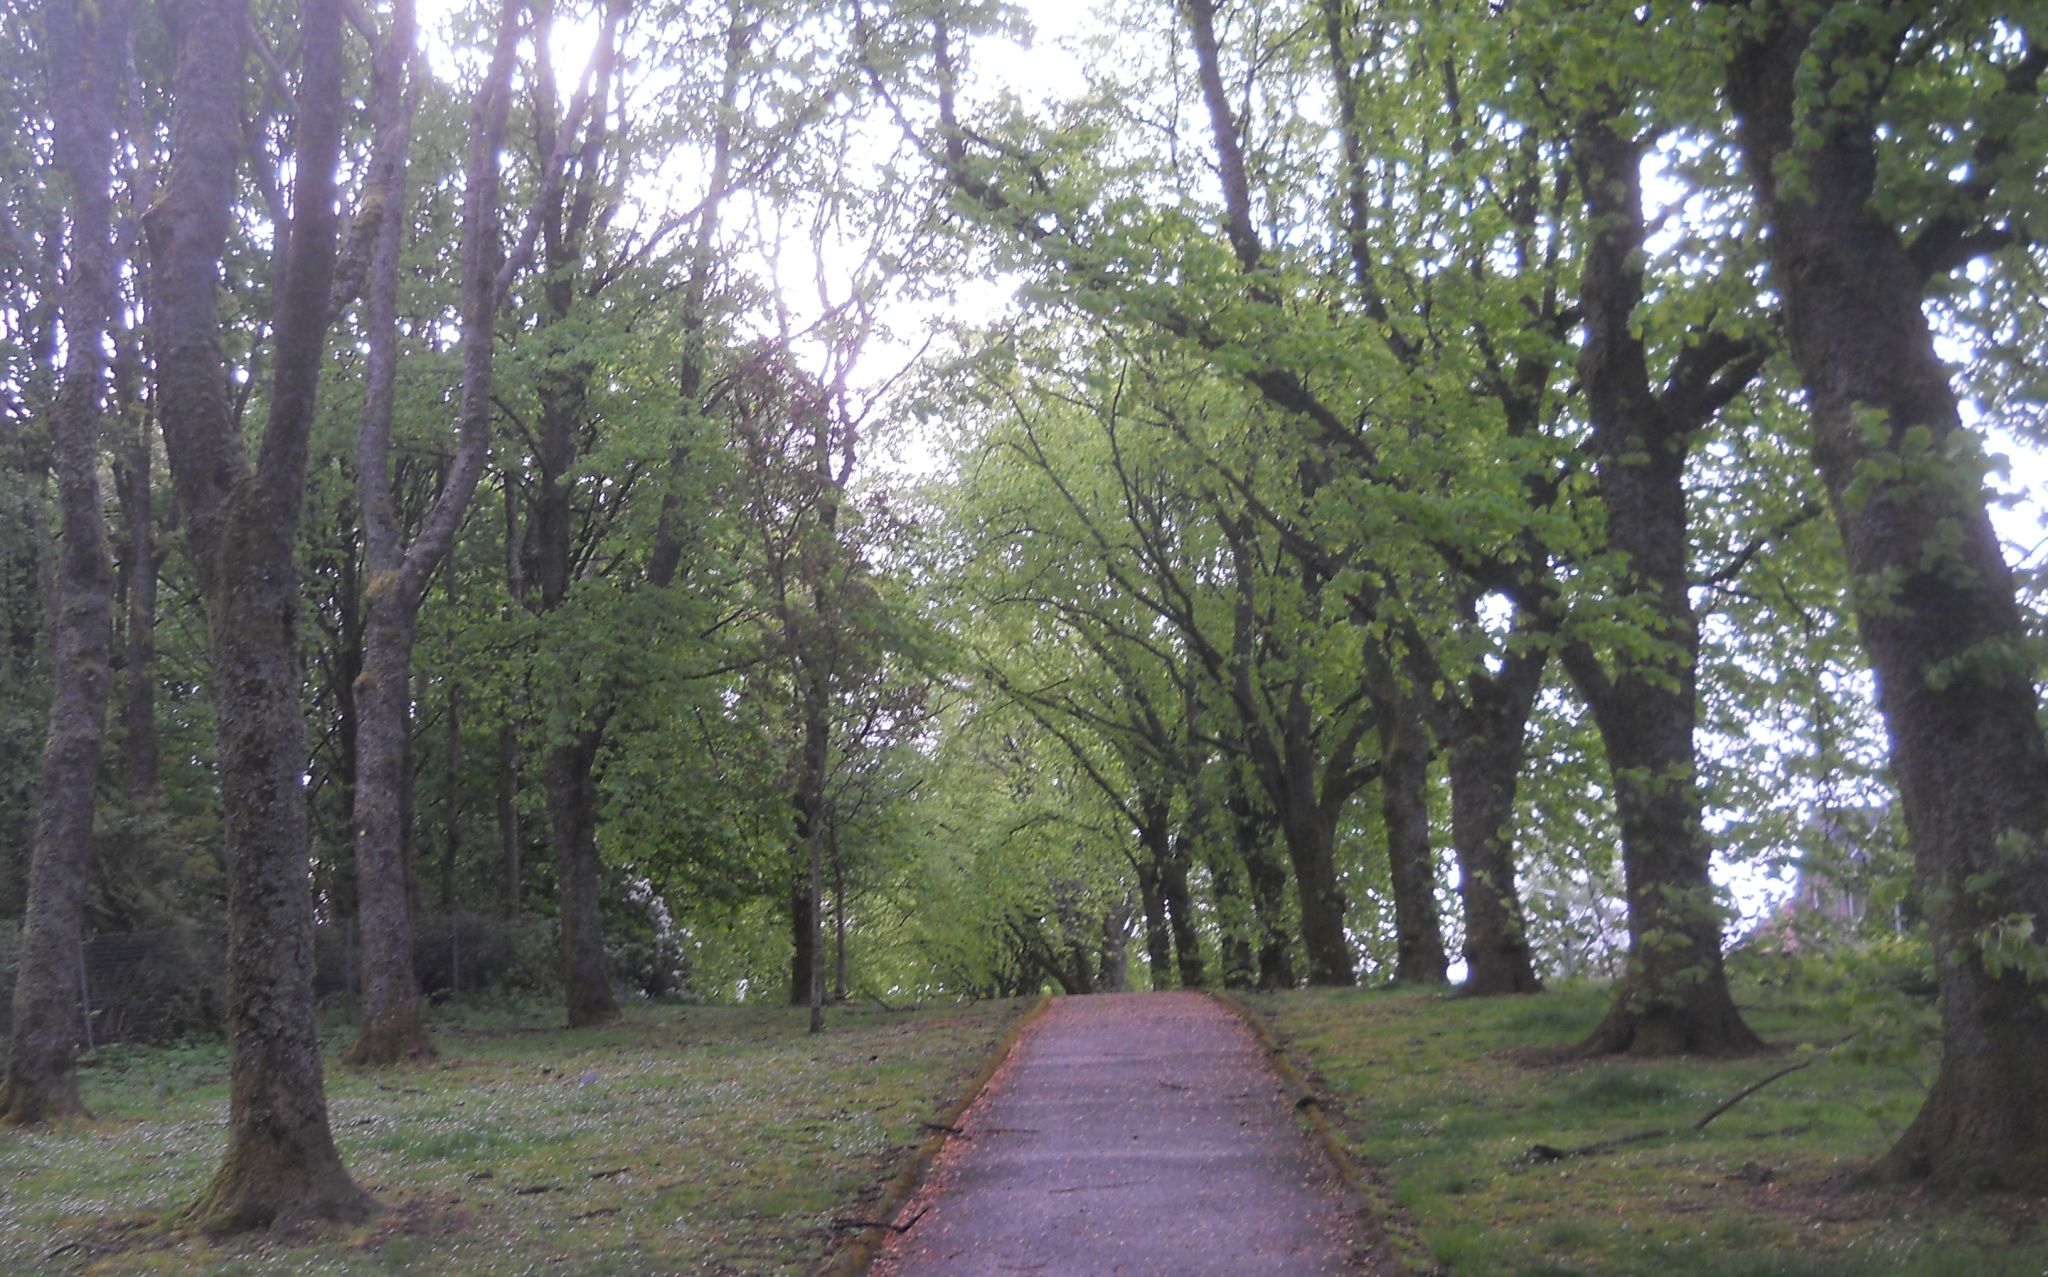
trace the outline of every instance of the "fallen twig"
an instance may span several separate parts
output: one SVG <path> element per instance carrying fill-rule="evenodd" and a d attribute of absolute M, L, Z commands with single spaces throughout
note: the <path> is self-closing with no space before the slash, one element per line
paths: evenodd
<path fill-rule="evenodd" d="M 590 1173 L 588 1179 L 597 1180 L 612 1178 L 627 1173 L 631 1168 L 627 1166 L 618 1167 L 595 1171 Z"/>
<path fill-rule="evenodd" d="M 1677 1128 L 1639 1131 L 1571 1148 L 1560 1148 L 1546 1144 L 1533 1144 L 1520 1160 L 1527 1164 L 1544 1163 L 1600 1154 L 1628 1144 L 1669 1137 L 1680 1133 Z M 1713 1121 L 1746 1099 L 1782 1078 L 1811 1066 L 1820 1056 L 1811 1054 L 1766 1076 L 1743 1088 L 1689 1125 L 1692 1132 L 1702 1132 Z M 1830 1050 L 1850 1039 L 1845 1037 L 1823 1049 Z"/>
<path fill-rule="evenodd" d="M 856 1230 L 870 1228 L 882 1228 L 899 1234 L 908 1232 L 928 1212 L 929 1206 L 920 1210 L 901 1225 L 889 1221 L 871 1220 L 852 1218 L 834 1218 L 831 1222 L 831 1227 L 835 1229 Z"/>
<path fill-rule="evenodd" d="M 1709 1112 L 1692 1125 L 1693 1131 L 1703 1131 L 1708 1124 L 1743 1100 L 1783 1077 L 1808 1067 L 1819 1057 L 1809 1056 L 1781 1069 L 1744 1088 Z"/>

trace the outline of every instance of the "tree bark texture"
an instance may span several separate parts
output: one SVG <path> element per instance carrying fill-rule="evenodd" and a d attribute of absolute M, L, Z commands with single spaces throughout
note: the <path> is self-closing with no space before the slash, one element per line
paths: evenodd
<path fill-rule="evenodd" d="M 420 994 L 413 959 L 417 874 L 408 872 L 410 684 L 420 609 L 433 574 L 448 557 L 489 450 L 494 321 L 501 290 L 497 231 L 500 151 L 507 122 L 519 24 L 514 6 L 503 9 L 492 63 L 477 97 L 466 173 L 461 254 L 462 371 L 456 451 L 444 470 L 442 486 L 410 547 L 402 544 L 393 501 L 390 458 L 397 355 L 397 296 L 406 217 L 406 149 L 409 142 L 417 58 L 413 6 L 399 0 L 392 29 L 373 62 L 373 101 L 377 122 L 371 181 L 380 217 L 368 283 L 365 327 L 369 334 L 365 405 L 358 431 L 357 466 L 366 571 L 364 660 L 357 681 L 356 851 L 362 924 L 363 994 L 359 1034 L 346 1056 L 355 1065 L 378 1065 L 435 1053 L 419 1017 Z M 454 825 L 451 815 L 441 906 L 451 909 Z M 460 730 L 451 686 L 450 732 Z"/>
<path fill-rule="evenodd" d="M 296 627 L 300 592 L 295 553 L 310 428 L 323 348 L 335 251 L 342 84 L 341 6 L 333 0 L 307 0 L 300 25 L 302 67 L 292 139 L 296 186 L 273 322 L 274 358 L 269 413 L 253 465 L 231 410 L 218 301 L 221 259 L 234 204 L 248 16 L 239 0 L 184 0 L 167 9 L 175 48 L 171 167 L 162 197 L 144 221 L 152 258 L 147 295 L 166 448 L 207 610 L 217 706 L 218 756 L 229 880 L 228 1019 L 231 1091 L 227 1151 L 211 1183 L 181 1218 L 208 1233 L 263 1227 L 282 1219 L 359 1220 L 374 1204 L 351 1181 L 332 1142 L 313 1016 L 312 901 L 307 879 L 310 838 L 302 778 L 307 756 Z"/>
<path fill-rule="evenodd" d="M 1789 344 L 1810 396 L 1814 456 L 1845 544 L 1858 629 L 1875 673 L 1941 991 L 1942 1063 L 1919 1114 L 1873 1170 L 1881 1178 L 1922 1179 L 1941 1189 L 2002 1188 L 2036 1194 L 2048 1188 L 2048 1007 L 2040 979 L 1994 957 L 1993 936 L 2031 925 L 2036 947 L 2048 928 L 2048 764 L 2021 612 L 1964 439 L 1956 400 L 1920 305 L 1934 273 L 1958 265 L 1936 222 L 1910 244 L 1877 208 L 1878 130 L 1897 52 L 1876 26 L 1824 8 L 1761 12 L 1728 75 L 1746 167 L 1759 195 Z M 2039 111 L 2040 59 L 2033 46 L 2005 84 L 2022 113 Z"/>
<path fill-rule="evenodd" d="M 1435 891 L 1436 879 L 1428 803 L 1429 743 L 1415 705 L 1399 693 L 1381 702 L 1376 714 L 1382 739 L 1380 777 L 1381 810 L 1396 926 L 1395 982 L 1404 985 L 1442 985 L 1448 983 L 1448 963 Z"/>
<path fill-rule="evenodd" d="M 1517 886 L 1512 831 L 1519 779 L 1525 759 L 1526 726 L 1548 657 L 1544 648 L 1510 652 L 1498 673 L 1467 678 L 1462 705 L 1449 714 L 1453 729 L 1442 733 L 1452 791 L 1452 841 L 1459 869 L 1467 977 L 1461 989 L 1474 997 L 1537 992 L 1541 990 Z"/>
<path fill-rule="evenodd" d="M 1576 132 L 1575 145 L 1591 228 L 1581 293 L 1586 335 L 1579 362 L 1610 549 L 1624 558 L 1615 590 L 1647 622 L 1641 643 L 1619 644 L 1605 664 L 1582 643 L 1566 645 L 1565 663 L 1588 703 L 1606 749 L 1621 834 L 1630 941 L 1627 973 L 1601 1023 L 1579 1049 L 1588 1054 L 1739 1054 L 1762 1046 L 1735 1006 L 1723 970 L 1721 918 L 1702 818 L 1694 749 L 1699 631 L 1689 597 L 1689 539 L 1683 474 L 1690 435 L 1705 419 L 1652 394 L 1643 340 L 1630 326 L 1644 293 L 1640 142 L 1622 135 L 1622 114 L 1617 106 L 1590 114 Z"/>
<path fill-rule="evenodd" d="M 117 471 L 119 500 L 124 524 L 125 625 L 124 680 L 121 720 L 123 782 L 130 801 L 141 809 L 154 808 L 160 797 L 160 745 L 156 709 L 157 682 L 156 627 L 160 562 L 155 532 L 152 489 L 153 451 L 149 422 L 137 409 L 130 436 L 124 442 L 125 461 Z"/>
<path fill-rule="evenodd" d="M 67 353 L 51 421 L 61 527 L 55 577 L 51 648 L 52 692 L 41 768 L 40 803 L 30 870 L 5 1075 L 0 1082 L 0 1120 L 15 1126 L 83 1113 L 76 1075 L 76 1050 L 81 1031 L 80 973 L 85 891 L 93 850 L 93 823 L 111 677 L 112 570 L 98 480 L 98 439 L 106 334 L 116 302 L 118 260 L 111 236 L 113 133 L 120 50 L 126 46 L 126 0 L 109 0 L 95 12 L 58 0 L 44 8 L 56 164 L 70 189 L 69 264 L 60 287 Z"/>
<path fill-rule="evenodd" d="M 371 66 L 374 133 L 366 206 L 377 214 L 362 323 L 368 335 L 364 407 L 357 440 L 358 496 L 362 514 L 365 568 L 363 657 L 353 684 L 356 715 L 352 817 L 359 917 L 361 995 L 357 1035 L 343 1056 L 351 1065 L 376 1066 L 436 1054 L 421 1020 L 414 950 L 414 914 L 407 897 L 404 859 L 412 655 L 416 635 L 418 595 L 410 595 L 400 561 L 389 477 L 389 447 L 397 362 L 397 288 L 406 217 L 406 158 L 415 90 L 409 75 L 414 54 L 413 7 L 400 0 L 391 30 Z"/>
<path fill-rule="evenodd" d="M 1176 972 L 1181 988 L 1200 988 L 1207 983 L 1207 974 L 1189 878 L 1189 856 L 1184 835 L 1176 835 L 1169 840 L 1161 867 L 1161 893 L 1167 910 L 1173 943 Z"/>
<path fill-rule="evenodd" d="M 602 735 L 598 729 L 587 729 L 548 750 L 544 773 L 559 891 L 564 983 L 568 1026 L 580 1027 L 604 1023 L 616 1018 L 620 1011 L 611 985 L 602 931 L 601 864 L 596 841 L 597 793 L 595 766 Z"/>
<path fill-rule="evenodd" d="M 1287 912 L 1287 872 L 1273 848 L 1273 822 L 1240 778 L 1227 802 L 1236 854 L 1246 870 L 1256 933 L 1256 967 L 1258 988 L 1268 991 L 1291 988 L 1297 983 L 1293 957 L 1293 928 Z"/>
<path fill-rule="evenodd" d="M 1162 868 L 1170 853 L 1169 811 L 1166 803 L 1154 796 L 1140 799 L 1138 832 L 1139 851 L 1135 864 L 1143 922 L 1147 967 L 1153 988 L 1165 989 L 1173 986 L 1172 932 L 1169 924 Z"/>

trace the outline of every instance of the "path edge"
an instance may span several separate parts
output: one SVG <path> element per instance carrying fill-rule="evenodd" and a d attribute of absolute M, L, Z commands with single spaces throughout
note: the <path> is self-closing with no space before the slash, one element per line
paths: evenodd
<path fill-rule="evenodd" d="M 1380 1179 L 1366 1172 L 1348 1151 L 1334 1123 L 1329 1119 L 1329 1100 L 1294 1059 L 1260 1011 L 1229 991 L 1211 988 L 1203 991 L 1237 1017 L 1252 1033 L 1287 1090 L 1295 1095 L 1294 1111 L 1303 1118 L 1353 1203 L 1353 1214 L 1368 1257 L 1378 1277 L 1414 1277 L 1414 1271 L 1400 1256 L 1398 1243 L 1387 1223 L 1388 1213 L 1396 1209 Z"/>
<path fill-rule="evenodd" d="M 827 1256 L 816 1271 L 817 1277 L 861 1277 L 873 1265 L 890 1233 L 880 1221 L 892 1222 L 922 1185 L 952 1133 L 941 1128 L 926 1137 L 870 1209 L 874 1222 L 862 1228 L 837 1250 Z M 1054 997 L 1041 992 L 1035 1004 L 1025 1010 L 1002 1035 L 986 1062 L 957 1098 L 927 1125 L 944 1128 L 954 1128 L 1013 1052 L 1023 1033 L 1047 1011 Z"/>

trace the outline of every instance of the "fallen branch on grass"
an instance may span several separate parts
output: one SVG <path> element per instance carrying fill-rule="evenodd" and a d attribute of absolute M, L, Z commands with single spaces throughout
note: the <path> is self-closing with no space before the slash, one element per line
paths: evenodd
<path fill-rule="evenodd" d="M 1693 1124 L 1693 1131 L 1703 1131 L 1708 1124 L 1739 1103 L 1777 1080 L 1808 1067 L 1819 1057 L 1809 1056 L 1771 1074 L 1741 1090 L 1709 1112 Z"/>
<path fill-rule="evenodd" d="M 926 1206 L 900 1225 L 889 1221 L 859 1219 L 855 1218 L 834 1218 L 831 1222 L 831 1228 L 842 1230 L 855 1230 L 871 1228 L 881 1228 L 897 1233 L 906 1233 L 920 1221 L 930 1208 Z"/>
<path fill-rule="evenodd" d="M 1525 1164 L 1537 1164 L 1602 1154 L 1630 1144 L 1671 1137 L 1680 1133 L 1677 1129 L 1661 1128 L 1634 1132 L 1571 1148 L 1563 1148 L 1541 1143 L 1531 1146 L 1519 1161 Z M 1778 1070 L 1743 1088 L 1689 1125 L 1689 1129 L 1695 1133 L 1704 1131 L 1709 1124 L 1744 1100 L 1784 1077 L 1810 1067 L 1820 1056 L 1811 1055 Z M 1841 1043 L 1830 1044 L 1829 1050 Z"/>

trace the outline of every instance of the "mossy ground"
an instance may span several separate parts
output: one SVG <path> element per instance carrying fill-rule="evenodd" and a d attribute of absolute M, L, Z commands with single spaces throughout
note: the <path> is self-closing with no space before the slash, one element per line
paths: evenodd
<path fill-rule="evenodd" d="M 559 1030 L 557 1007 L 503 1006 L 440 1012 L 431 1027 L 442 1058 L 423 1067 L 352 1073 L 331 1063 L 352 1026 L 332 1025 L 328 1090 L 335 1137 L 352 1172 L 388 1209 L 368 1225 L 206 1242 L 168 1233 L 164 1219 L 203 1188 L 220 1153 L 227 1105 L 225 1050 L 219 1045 L 103 1051 L 81 1077 L 94 1122 L 51 1131 L 0 1132 L 0 1273 L 106 1273 L 763 1274 L 809 1272 L 835 1241 L 834 1218 L 857 1217 L 927 1132 L 922 1128 L 979 1070 L 1024 1002 L 920 1010 L 834 1009 L 825 1035 L 810 1037 L 801 1008 L 640 1007 L 605 1029 Z"/>
<path fill-rule="evenodd" d="M 1854 1175 L 1904 1128 L 1924 1095 L 1925 1068 L 1861 1061 L 1850 1050 L 1823 1051 L 1811 1066 L 1769 1085 L 1695 1134 L 1690 1125 L 1745 1086 L 1850 1031 L 1819 1006 L 1776 991 L 1741 998 L 1751 1025 L 1783 1052 L 1718 1062 L 1625 1059 L 1561 1064 L 1554 1056 L 1599 1021 L 1607 991 L 1580 987 L 1533 997 L 1477 1000 L 1425 992 L 1311 991 L 1245 998 L 1325 1092 L 1348 1150 L 1375 1173 L 1408 1261 L 1417 1272 L 1479 1277 L 1651 1274 L 1669 1277 L 1841 1277 L 1902 1274 L 2037 1277 L 2048 1272 L 2048 1200 L 2003 1198 L 1948 1203 L 1912 1190 L 1859 1188 Z M 1679 1134 L 1620 1145 L 1604 1153 L 1546 1162 L 1527 1157 L 1537 1143 L 1568 1150 L 1644 1130 L 1677 1130 Z"/>

